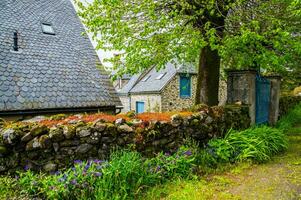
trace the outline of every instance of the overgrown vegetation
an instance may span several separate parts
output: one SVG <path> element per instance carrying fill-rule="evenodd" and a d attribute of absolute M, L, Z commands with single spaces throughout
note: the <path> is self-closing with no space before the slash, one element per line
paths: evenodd
<path fill-rule="evenodd" d="M 290 128 L 296 123 L 301 121 L 301 103 L 297 104 L 294 109 L 291 108 L 288 113 L 279 120 L 276 127 L 279 129 L 286 131 Z"/>
<path fill-rule="evenodd" d="M 79 160 L 74 161 L 74 167 L 68 169 L 63 171 L 59 171 L 53 174 L 47 174 L 43 173 L 37 174 L 31 171 L 22 172 L 14 178 L 2 178 L 4 184 L 9 183 L 10 187 L 6 185 L 3 189 L 1 195 L 4 199 L 10 196 L 13 190 L 21 191 L 17 195 L 26 195 L 30 197 L 40 197 L 44 199 L 133 199 L 146 189 L 152 186 L 163 183 L 174 177 L 186 178 L 190 176 L 195 165 L 195 160 L 197 149 L 192 149 L 187 146 L 182 146 L 175 154 L 161 153 L 153 158 L 144 158 L 137 152 L 122 150 L 114 151 L 111 155 L 109 161 L 96 160 L 92 160 L 84 162 Z"/>
<path fill-rule="evenodd" d="M 284 131 L 293 126 L 297 121 L 301 120 L 301 103 L 297 107 L 279 121 L 276 128 L 265 126 L 255 127 L 239 132 L 232 130 L 223 138 L 212 139 L 204 149 L 200 150 L 194 142 L 190 140 L 175 153 L 161 153 L 152 158 L 144 158 L 137 152 L 125 150 L 114 151 L 108 161 L 92 160 L 83 162 L 78 160 L 74 162 L 74 167 L 51 174 L 47 174 L 41 173 L 37 174 L 31 171 L 21 172 L 15 178 L 1 177 L 0 187 L 1 187 L 0 197 L 4 199 L 13 196 L 27 196 L 31 198 L 38 197 L 49 199 L 137 199 L 145 191 L 151 187 L 168 182 L 173 179 L 192 179 L 197 177 L 195 172 L 199 172 L 205 168 L 215 169 L 220 166 L 226 163 L 234 163 L 248 160 L 253 162 L 260 163 L 269 160 L 274 155 L 286 149 L 288 144 Z"/>
<path fill-rule="evenodd" d="M 200 155 L 200 159 L 201 165 L 206 166 L 214 167 L 221 163 L 232 163 L 236 162 L 249 160 L 257 162 L 263 162 L 268 160 L 274 155 L 286 149 L 288 144 L 287 139 L 283 131 L 278 129 L 265 126 L 260 127 L 255 127 L 239 132 L 231 130 L 226 136 L 225 138 L 218 139 L 214 139 L 209 142 L 207 147 L 203 151 Z"/>

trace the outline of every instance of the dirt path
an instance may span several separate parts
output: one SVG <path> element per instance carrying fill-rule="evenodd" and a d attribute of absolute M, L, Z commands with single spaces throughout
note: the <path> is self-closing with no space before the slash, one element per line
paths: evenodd
<path fill-rule="evenodd" d="M 267 163 L 258 165 L 251 165 L 247 163 L 240 164 L 236 167 L 231 169 L 229 172 L 216 175 L 211 175 L 201 180 L 192 180 L 188 181 L 182 180 L 176 180 L 169 184 L 152 189 L 144 199 L 187 200 L 212 200 L 226 200 L 230 199 L 241 200 L 301 200 L 301 123 L 299 126 L 289 131 L 289 147 L 288 151 L 281 155 L 275 156 L 272 160 Z"/>
<path fill-rule="evenodd" d="M 290 141 L 288 150 L 285 154 L 275 157 L 273 161 L 244 170 L 243 173 L 236 175 L 227 174 L 226 176 L 231 180 L 232 184 L 227 192 L 241 199 L 262 199 L 266 200 L 285 199 L 301 199 L 301 126 L 295 128 L 290 131 L 289 136 Z"/>

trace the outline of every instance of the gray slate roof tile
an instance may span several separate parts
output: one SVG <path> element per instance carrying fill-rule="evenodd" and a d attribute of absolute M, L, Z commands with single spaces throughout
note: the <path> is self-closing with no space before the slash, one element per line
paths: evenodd
<path fill-rule="evenodd" d="M 161 91 L 167 84 L 176 74 L 181 73 L 196 74 L 196 70 L 194 66 L 190 65 L 185 66 L 177 64 L 167 63 L 164 69 L 157 71 L 155 67 L 151 69 L 148 73 L 146 73 L 143 78 L 140 78 L 140 80 L 134 84 L 130 85 L 130 84 L 126 85 L 122 90 L 122 92 L 125 87 L 129 93 L 150 93 L 154 92 L 157 93 Z M 156 79 L 161 73 L 166 73 L 160 80 Z M 148 77 L 149 76 L 151 77 L 146 81 L 141 81 L 145 78 L 144 77 Z M 131 80 L 128 82 L 131 83 Z M 130 87 L 130 89 L 127 88 Z"/>
<path fill-rule="evenodd" d="M 79 107 L 89 107 L 112 106 L 121 105 L 120 101 L 105 71 L 96 68 L 100 63 L 95 51 L 88 37 L 82 35 L 84 29 L 74 10 L 73 6 L 69 0 L 28 0 L 24 1 L 6 0 L 0 0 L 0 111 L 40 109 L 70 107 L 74 108 Z M 41 22 L 47 22 L 51 23 L 55 32 L 55 36 L 42 33 Z M 13 32 L 18 29 L 20 52 L 16 53 L 12 52 L 13 42 Z"/>

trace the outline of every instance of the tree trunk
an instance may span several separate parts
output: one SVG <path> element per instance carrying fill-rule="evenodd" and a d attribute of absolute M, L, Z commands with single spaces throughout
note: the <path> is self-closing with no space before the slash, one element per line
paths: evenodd
<path fill-rule="evenodd" d="M 214 105 L 218 105 L 218 96 L 219 84 L 220 62 L 220 58 L 217 50 L 212 50 L 209 46 L 205 46 L 207 47 L 202 48 L 200 53 L 198 71 L 197 83 L 196 94 L 195 104 L 203 103 L 211 106 Z"/>

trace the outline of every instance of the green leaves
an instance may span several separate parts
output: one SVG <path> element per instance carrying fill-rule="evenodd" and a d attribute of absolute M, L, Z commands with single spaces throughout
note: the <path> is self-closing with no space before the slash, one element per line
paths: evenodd
<path fill-rule="evenodd" d="M 225 36 L 223 42 L 223 46 L 220 52 L 223 59 L 223 63 L 226 68 L 237 68 L 242 69 L 251 68 L 260 69 L 266 73 L 277 73 L 287 77 L 287 71 L 296 72 L 301 62 L 301 55 L 299 50 L 301 45 L 300 37 L 296 37 L 294 33 L 300 29 L 299 18 L 291 14 L 293 10 L 298 9 L 291 6 L 292 0 L 287 0 L 283 1 L 277 0 L 270 0 L 268 1 L 260 1 L 253 5 L 244 7 L 240 7 L 231 14 L 227 19 L 229 32 Z"/>
<path fill-rule="evenodd" d="M 176 60 L 178 64 L 192 64 L 196 65 L 202 48 L 209 45 L 213 51 L 217 49 L 222 58 L 222 64 L 224 68 L 236 68 L 240 69 L 251 68 L 261 69 L 266 73 L 279 73 L 285 77 L 300 73 L 299 67 L 301 63 L 301 38 L 299 34 L 301 30 L 301 5 L 300 0 L 285 0 L 251 1 L 241 0 L 237 1 L 231 0 L 222 1 L 216 0 L 202 0 L 198 1 L 178 0 L 131 0 L 95 0 L 89 4 L 84 4 L 76 0 L 79 10 L 79 15 L 87 28 L 88 32 L 92 33 L 98 44 L 96 48 L 106 50 L 113 50 L 121 52 L 120 57 L 106 60 L 113 63 L 113 67 L 117 72 L 117 76 L 127 73 L 133 74 L 154 66 L 159 70 L 168 62 Z"/>
<path fill-rule="evenodd" d="M 93 34 L 98 43 L 97 48 L 105 50 L 115 50 L 123 52 L 119 60 L 113 59 L 107 60 L 114 64 L 114 69 L 119 71 L 118 75 L 125 73 L 135 73 L 143 71 L 145 69 L 156 65 L 158 69 L 162 68 L 166 63 L 176 59 L 179 64 L 187 63 L 195 63 L 198 58 L 200 50 L 203 46 L 212 45 L 216 49 L 220 39 L 217 35 L 215 28 L 217 22 L 211 23 L 210 18 L 217 18 L 221 17 L 221 12 L 227 13 L 227 9 L 220 1 L 217 9 L 215 0 L 205 1 L 188 1 L 184 0 L 176 1 L 159 0 L 161 1 L 145 0 L 142 1 L 138 0 L 129 1 L 119 0 L 104 0 L 106 1 L 95 0 L 93 3 L 85 5 L 77 1 L 79 9 L 79 14 L 88 31 Z M 121 60 L 124 65 L 119 65 Z"/>
<path fill-rule="evenodd" d="M 247 129 L 239 132 L 231 130 L 224 139 L 213 139 L 209 142 L 207 147 L 201 154 L 200 162 L 203 166 L 207 166 L 214 167 L 221 163 L 228 163 L 240 161 L 244 161 L 249 160 L 257 162 L 263 162 L 268 160 L 274 155 L 286 149 L 287 149 L 288 142 L 286 137 L 282 130 L 277 129 L 265 126 L 260 127 L 256 127 Z"/>

